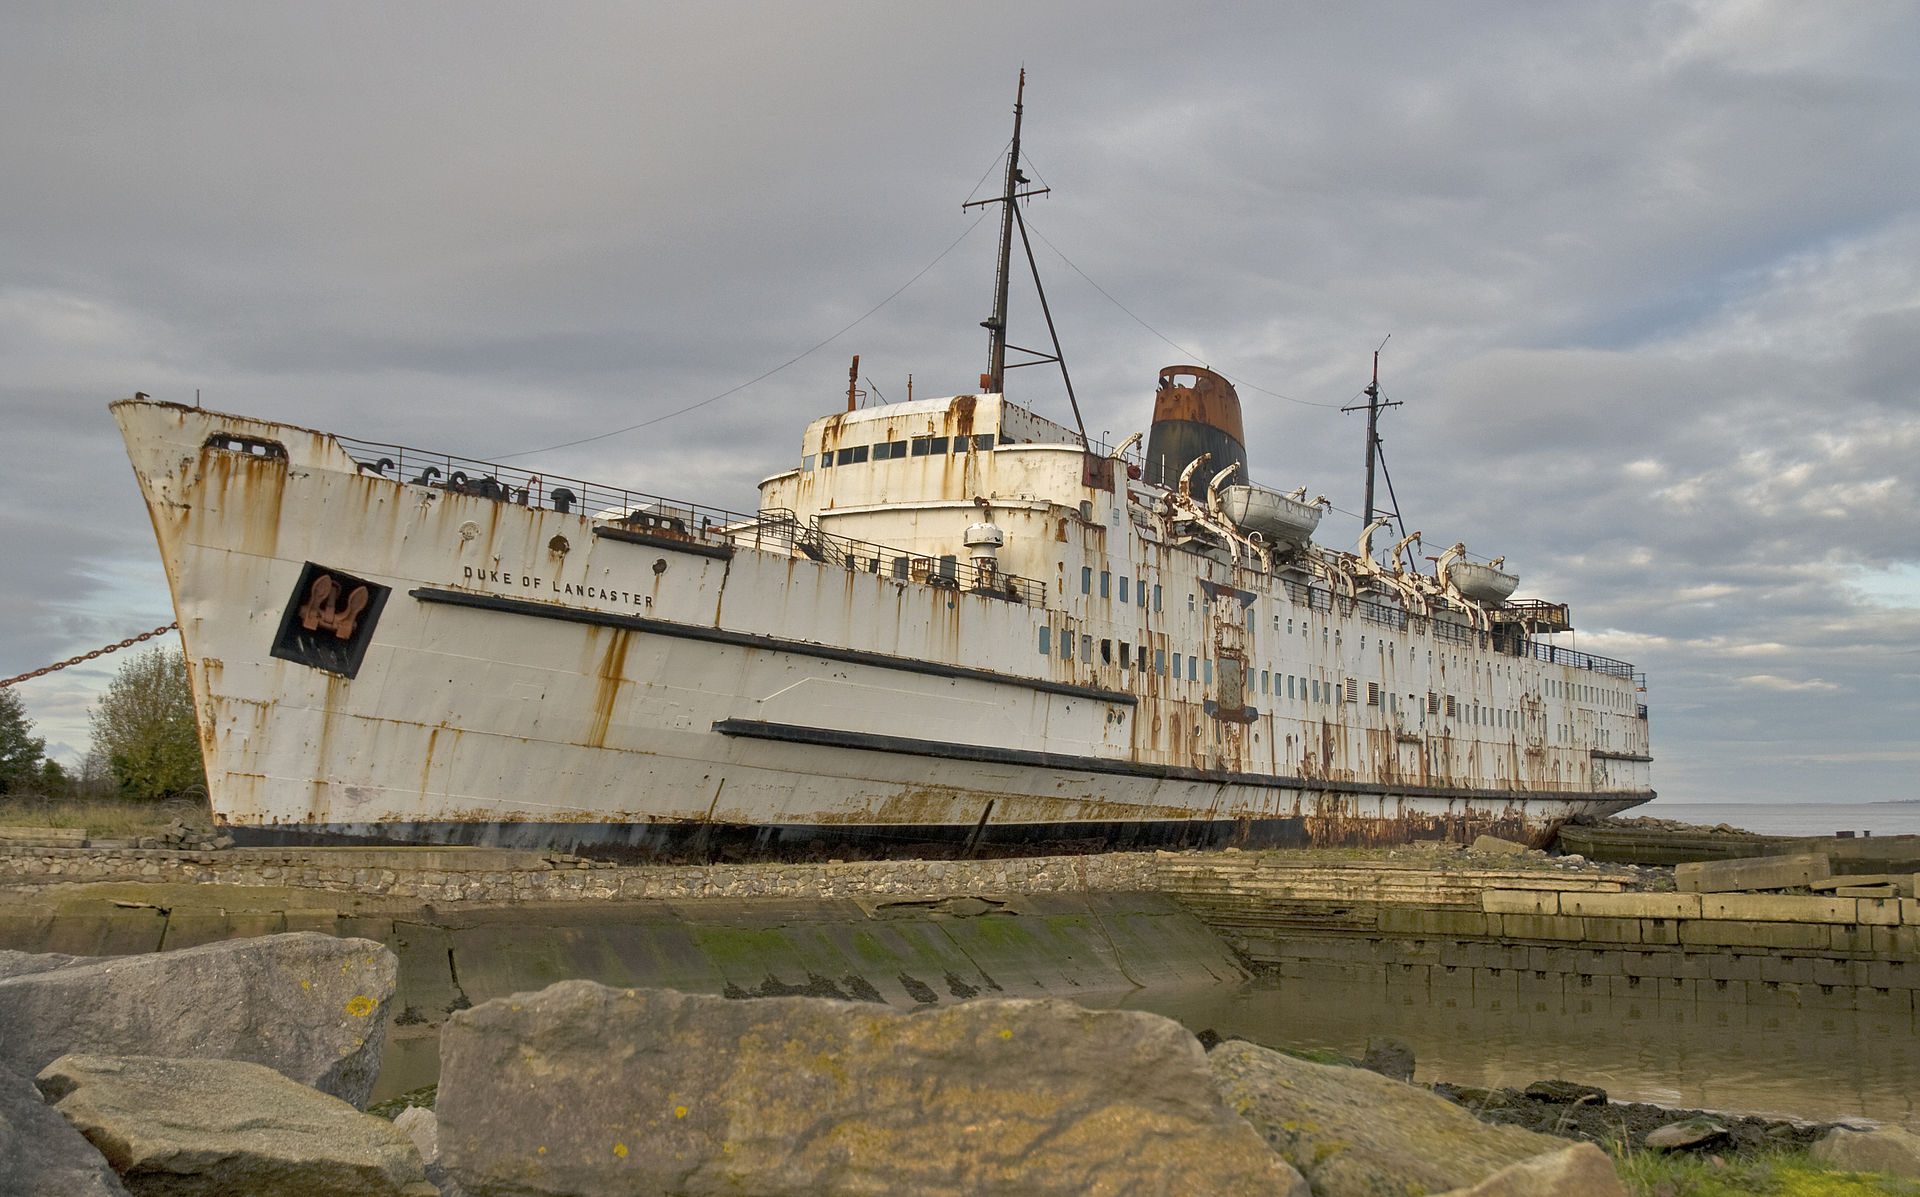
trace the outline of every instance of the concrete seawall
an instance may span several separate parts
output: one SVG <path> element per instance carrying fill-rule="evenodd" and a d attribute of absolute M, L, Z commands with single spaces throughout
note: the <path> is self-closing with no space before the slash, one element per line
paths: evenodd
<path fill-rule="evenodd" d="M 1603 993 L 1676 1002 L 1712 1001 L 1871 1011 L 1903 1029 L 1915 1026 L 1916 989 L 1920 989 L 1920 903 L 1912 899 L 1833 898 L 1820 896 L 1625 892 L 1625 876 L 1601 870 L 1567 874 L 1480 869 L 1440 872 L 1382 862 L 1358 868 L 1274 856 L 1163 856 L 1155 879 L 1161 891 L 1173 895 L 1222 935 L 1252 964 L 1291 977 L 1428 987 L 1468 987 L 1477 993 Z"/>
<path fill-rule="evenodd" d="M 290 929 L 365 936 L 391 945 L 403 961 L 383 1093 L 432 1080 L 437 1024 L 463 1005 L 571 978 L 733 995 L 807 993 L 921 1006 L 981 995 L 1063 997 L 1103 1006 L 1182 987 L 1234 987 L 1254 972 L 1375 989 L 1397 1000 L 1445 1005 L 1458 993 L 1487 1008 L 1602 996 L 1674 1008 L 1855 1010 L 1892 1034 L 1920 1031 L 1920 904 L 1913 900 L 1633 892 L 1646 877 L 1627 870 L 1448 857 L 1366 858 L 1334 853 L 1142 853 L 1001 860 L 619 867 L 555 856 L 471 849 L 250 849 L 213 852 L 0 848 L 0 948 L 85 955 L 134 954 Z"/>

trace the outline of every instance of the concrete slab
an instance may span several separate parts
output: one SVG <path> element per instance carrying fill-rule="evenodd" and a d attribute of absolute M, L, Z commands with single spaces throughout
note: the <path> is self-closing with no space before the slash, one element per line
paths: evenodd
<path fill-rule="evenodd" d="M 1789 855 L 1755 857 L 1684 863 L 1675 866 L 1675 887 L 1682 892 L 1707 893 L 1778 890 L 1809 887 L 1813 882 L 1831 877 L 1831 865 L 1826 855 L 1819 853 L 1798 853 Z"/>

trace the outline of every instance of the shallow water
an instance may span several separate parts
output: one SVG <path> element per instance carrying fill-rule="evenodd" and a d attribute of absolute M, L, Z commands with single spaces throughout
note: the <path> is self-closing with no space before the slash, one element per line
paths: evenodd
<path fill-rule="evenodd" d="M 1812 1011 L 1711 1002 L 1670 1003 L 1602 997 L 1506 996 L 1474 1002 L 1472 993 L 1274 979 L 1238 987 L 1139 991 L 1118 1004 L 1169 1015 L 1195 1031 L 1209 1029 L 1276 1047 L 1330 1050 L 1358 1058 L 1371 1034 L 1391 1036 L 1407 1042 L 1417 1054 L 1416 1080 L 1488 1087 L 1523 1087 L 1536 1079 L 1562 1078 L 1600 1085 L 1616 1100 L 1821 1121 L 1862 1118 L 1920 1129 L 1920 1046 L 1911 1020 L 1847 1011 Z"/>

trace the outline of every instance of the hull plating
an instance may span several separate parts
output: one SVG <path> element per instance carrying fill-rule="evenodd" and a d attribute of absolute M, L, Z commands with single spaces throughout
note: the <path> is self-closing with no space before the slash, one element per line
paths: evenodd
<path fill-rule="evenodd" d="M 162 404 L 131 402 L 115 405 L 156 527 L 189 660 L 213 809 L 220 822 L 259 835 L 703 849 L 717 842 L 801 845 L 829 839 L 982 844 L 1046 838 L 1141 842 L 1377 842 L 1491 830 L 1535 839 L 1572 814 L 1606 814 L 1647 799 L 1645 756 L 1553 743 L 1544 704 L 1502 731 L 1408 709 L 1425 685 L 1394 671 L 1463 650 L 1407 633 L 1376 669 L 1359 621 L 1303 603 L 1281 634 L 1282 590 L 1241 630 L 1242 591 L 1160 545 L 1136 569 L 1184 601 L 1141 608 L 1128 627 L 1061 621 L 1066 566 L 1038 604 L 748 546 L 726 553 L 644 536 L 596 535 L 596 521 L 573 513 L 370 475 L 326 434 Z M 1299 702 L 1245 673 L 1246 704 L 1223 712 L 1216 687 L 1167 675 L 1167 656 L 1194 643 L 1220 646 L 1220 659 L 1287 666 L 1302 682 Z M 1045 503 L 997 512 L 1016 540 L 1065 540 L 1068 522 Z M 1307 675 L 1339 677 L 1350 696 L 1362 676 L 1393 701 L 1330 704 L 1306 699 Z M 1485 684 L 1489 711 L 1507 659 L 1453 665 L 1462 693 Z M 1062 635 L 1122 640 L 1121 660 L 1049 651 Z"/>

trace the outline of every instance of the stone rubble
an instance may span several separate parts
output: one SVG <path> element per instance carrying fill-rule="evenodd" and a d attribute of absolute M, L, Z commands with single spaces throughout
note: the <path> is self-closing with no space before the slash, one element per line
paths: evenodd
<path fill-rule="evenodd" d="M 32 1080 L 0 1066 L 0 1197 L 127 1197 L 127 1192 L 106 1158 L 63 1117 L 44 1102 Z"/>
<path fill-rule="evenodd" d="M 303 932 L 229 941 L 141 956 L 63 959 L 61 966 L 0 979 L 0 1064 L 30 1076 L 61 1055 L 80 1052 L 246 1060 L 273 1068 L 294 1080 L 364 1108 L 376 1078 L 398 971 L 398 959 L 380 943 Z"/>
<path fill-rule="evenodd" d="M 291 1080 L 270 1068 L 237 1060 L 75 1055 L 55 1059 L 35 1081 L 52 1107 L 103 1153 L 116 1172 L 141 1195 L 234 1193 L 257 1197 L 439 1197 L 412 1143 L 394 1124 Z"/>

